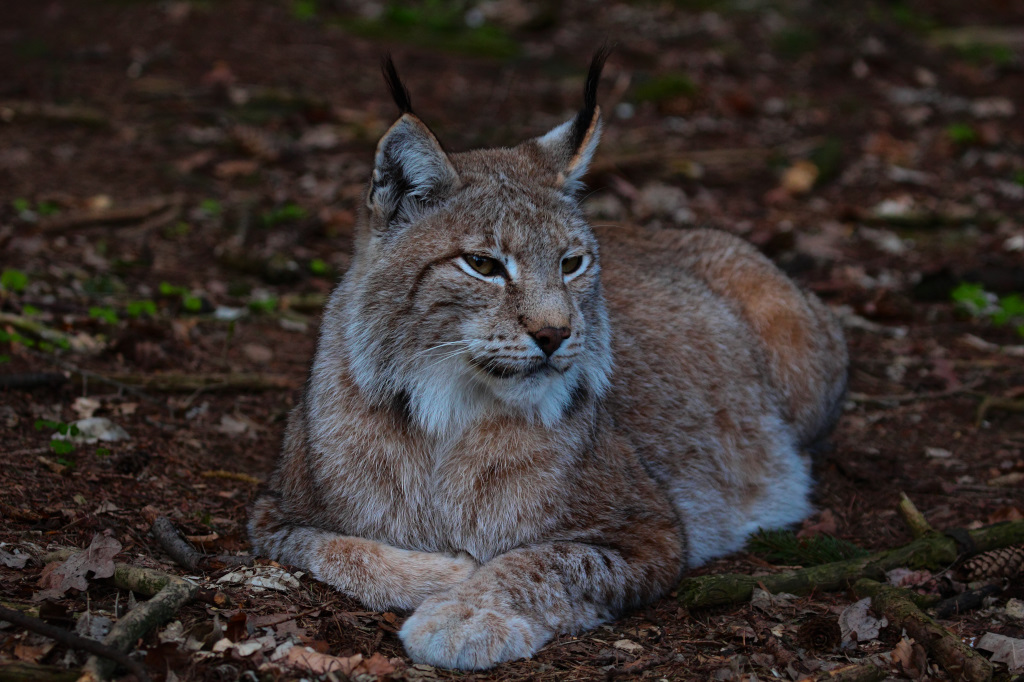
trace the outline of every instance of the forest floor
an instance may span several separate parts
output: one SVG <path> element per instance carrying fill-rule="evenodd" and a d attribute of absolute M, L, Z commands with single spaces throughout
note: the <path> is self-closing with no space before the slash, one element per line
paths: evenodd
<path fill-rule="evenodd" d="M 84 611 L 115 620 L 130 596 L 102 580 L 40 600 L 43 551 L 87 546 L 104 531 L 121 545 L 116 561 L 185 576 L 149 532 L 155 518 L 166 515 L 200 550 L 213 554 L 247 553 L 246 507 L 273 466 L 286 417 L 308 372 L 322 301 L 348 264 L 353 221 L 378 139 L 397 115 L 380 78 L 380 57 L 391 51 L 420 113 L 450 150 L 506 145 L 544 132 L 575 113 L 589 55 L 607 40 L 617 44 L 600 86 L 606 131 L 589 179 L 592 220 L 629 220 L 678 229 L 709 225 L 747 237 L 843 318 L 851 353 L 850 396 L 830 449 L 815 462 L 817 514 L 804 525 L 875 552 L 911 540 L 896 507 L 904 491 L 936 529 L 967 527 L 1023 518 L 1024 504 L 1024 234 L 1024 4 L 997 0 L 815 3 L 718 0 L 659 2 L 497 0 L 447 9 L 455 3 L 382 4 L 359 0 L 5 3 L 0 22 L 0 589 L 1 601 L 71 628 Z M 687 612 L 671 597 L 578 637 L 560 636 L 534 657 L 474 675 L 411 665 L 395 633 L 407 614 L 373 613 L 308 576 L 259 567 L 270 588 L 218 581 L 232 570 L 210 570 L 194 578 L 229 595 L 231 605 L 192 601 L 137 644 L 155 679 L 289 679 L 313 675 L 273 654 L 290 641 L 345 661 L 352 679 L 801 679 L 852 661 L 874 660 L 895 679 L 953 679 L 929 656 L 895 657 L 901 633 L 840 643 L 801 627 L 820 615 L 834 622 L 856 598 L 841 592 Z M 976 610 L 941 621 L 968 643 L 989 632 L 1024 639 L 1018 581 Z M 0 660 L 76 668 L 85 657 L 17 627 L 0 628 Z M 102 417 L 124 430 L 119 439 L 90 444 L 53 435 L 88 417 Z M 711 563 L 699 573 L 780 571 L 763 555 L 748 551 Z"/>

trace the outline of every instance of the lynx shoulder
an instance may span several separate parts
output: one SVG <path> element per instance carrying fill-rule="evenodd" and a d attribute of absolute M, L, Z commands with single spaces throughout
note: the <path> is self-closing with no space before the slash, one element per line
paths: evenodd
<path fill-rule="evenodd" d="M 596 91 L 605 53 L 591 63 L 579 114 L 545 134 L 514 147 L 449 154 L 415 113 L 389 59 L 384 74 L 402 114 L 380 141 L 358 224 L 352 265 L 329 301 L 304 397 L 291 414 L 278 466 L 250 511 L 250 537 L 257 553 L 299 567 L 375 609 L 412 610 L 399 634 L 413 661 L 473 670 L 533 654 L 556 633 L 581 631 L 670 591 L 683 570 L 739 548 L 752 531 L 795 523 L 810 513 L 808 446 L 829 433 L 845 390 L 847 354 L 841 331 L 823 304 L 797 287 L 751 246 L 726 233 L 707 230 L 661 231 L 629 226 L 589 227 L 579 206 L 581 181 L 601 136 Z"/>

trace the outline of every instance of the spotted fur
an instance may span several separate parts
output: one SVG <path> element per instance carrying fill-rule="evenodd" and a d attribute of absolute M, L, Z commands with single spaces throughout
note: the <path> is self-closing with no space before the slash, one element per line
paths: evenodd
<path fill-rule="evenodd" d="M 594 97 L 602 56 L 588 79 L 585 114 L 517 147 L 447 154 L 416 114 L 392 67 L 387 73 L 403 115 L 379 143 L 375 167 L 358 225 L 352 266 L 326 306 L 317 350 L 303 399 L 290 417 L 280 460 L 266 491 L 251 508 L 249 531 L 256 553 L 299 566 L 372 608 L 413 610 L 399 633 L 413 661 L 475 670 L 532 654 L 556 633 L 582 631 L 668 592 L 683 570 L 740 547 L 752 531 L 795 523 L 809 514 L 810 467 L 802 449 L 828 433 L 845 390 L 846 352 L 840 329 L 821 302 L 800 290 L 752 247 L 725 233 L 705 230 L 661 231 L 623 225 L 592 228 L 585 220 L 576 193 L 600 134 L 600 112 Z M 545 351 L 540 337 L 556 333 L 561 343 Z M 478 270 L 465 255 L 488 259 Z"/>

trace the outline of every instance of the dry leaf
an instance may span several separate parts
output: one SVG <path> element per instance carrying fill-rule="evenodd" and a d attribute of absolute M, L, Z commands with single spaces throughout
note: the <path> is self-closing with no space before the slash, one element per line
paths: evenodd
<path fill-rule="evenodd" d="M 87 578 L 104 578 L 113 576 L 115 568 L 113 558 L 123 547 L 114 537 L 96 534 L 87 550 L 74 554 L 61 564 L 50 564 L 44 570 L 39 583 L 44 589 L 33 596 L 33 600 L 40 601 L 49 598 L 60 598 L 69 588 L 84 591 L 88 588 Z"/>
<path fill-rule="evenodd" d="M 781 180 L 781 187 L 792 196 L 804 194 L 811 190 L 818 178 L 820 172 L 817 166 L 809 160 L 802 159 L 797 161 L 784 171 Z"/>
<path fill-rule="evenodd" d="M 1013 638 L 993 633 L 987 633 L 976 643 L 976 648 L 983 649 L 992 653 L 991 660 L 998 663 L 1003 663 L 1007 665 L 1010 673 L 1024 672 L 1024 639 Z"/>
<path fill-rule="evenodd" d="M 0 563 L 7 567 L 18 569 L 24 568 L 29 558 L 29 554 L 17 553 L 11 553 L 1 548 L 0 549 Z"/>
<path fill-rule="evenodd" d="M 644 647 L 637 643 L 627 639 L 622 639 L 613 643 L 613 647 L 634 655 L 639 655 L 644 651 Z"/>
<path fill-rule="evenodd" d="M 809 520 L 805 521 L 802 528 L 797 534 L 797 538 L 803 538 L 821 534 L 835 535 L 837 532 L 837 523 L 833 512 L 829 509 L 825 509 L 820 514 L 817 521 L 813 522 Z"/>
<path fill-rule="evenodd" d="M 356 654 L 350 657 L 337 657 L 317 652 L 309 648 L 300 646 L 294 646 L 278 661 L 283 665 L 308 671 L 316 675 L 325 675 L 329 673 L 340 673 L 348 677 L 363 661 L 362 654 Z"/>
<path fill-rule="evenodd" d="M 867 597 L 847 607 L 839 616 L 839 623 L 843 641 L 854 641 L 861 642 L 877 638 L 880 630 L 889 623 L 885 617 L 880 619 L 876 618 L 869 613 L 871 598 Z"/>

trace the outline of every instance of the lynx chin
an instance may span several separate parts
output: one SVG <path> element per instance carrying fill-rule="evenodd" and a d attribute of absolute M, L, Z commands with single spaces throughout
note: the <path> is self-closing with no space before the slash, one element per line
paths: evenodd
<path fill-rule="evenodd" d="M 580 632 L 669 592 L 685 569 L 740 548 L 752 531 L 795 523 L 811 512 L 808 448 L 831 430 L 845 392 L 847 352 L 840 328 L 821 301 L 802 291 L 750 245 L 722 231 L 657 230 L 628 225 L 589 226 L 580 207 L 581 182 L 600 138 L 601 116 L 595 97 L 606 53 L 601 50 L 591 62 L 580 113 L 552 130 L 515 147 L 448 153 L 416 114 L 389 58 L 384 75 L 402 115 L 379 142 L 358 223 L 351 267 L 329 300 L 304 396 L 291 414 L 278 466 L 250 511 L 249 533 L 256 553 L 302 568 L 371 608 L 411 610 L 399 634 L 413 661 L 451 668 L 480 669 L 533 654 L 557 633 Z"/>

